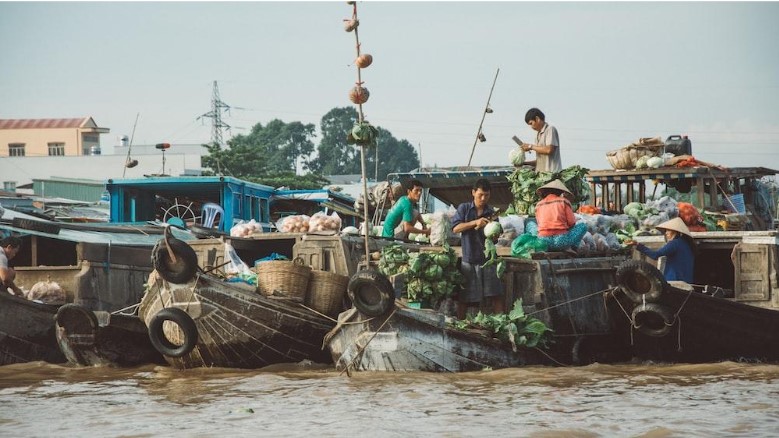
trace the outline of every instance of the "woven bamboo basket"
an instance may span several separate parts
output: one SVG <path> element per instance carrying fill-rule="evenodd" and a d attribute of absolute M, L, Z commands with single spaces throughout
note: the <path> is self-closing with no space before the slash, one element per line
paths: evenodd
<path fill-rule="evenodd" d="M 344 275 L 318 270 L 312 270 L 308 286 L 306 305 L 323 314 L 334 317 L 342 310 L 343 300 L 349 281 L 349 277 Z"/>
<path fill-rule="evenodd" d="M 610 151 L 606 154 L 606 158 L 614 169 L 633 169 L 638 159 L 643 156 L 647 156 L 651 157 L 660 155 L 662 151 L 662 145 L 650 145 L 644 146 L 630 145 L 617 150 Z"/>
<path fill-rule="evenodd" d="M 309 279 L 311 275 L 311 268 L 303 264 L 302 260 L 297 259 L 293 261 L 278 260 L 268 261 L 258 263 L 255 269 L 258 275 L 258 289 L 259 293 L 265 296 L 275 295 L 279 293 L 305 302 Z"/>

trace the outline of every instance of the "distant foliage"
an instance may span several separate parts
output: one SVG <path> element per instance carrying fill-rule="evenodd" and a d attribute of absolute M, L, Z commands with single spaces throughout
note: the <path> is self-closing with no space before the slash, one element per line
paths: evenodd
<path fill-rule="evenodd" d="M 207 169 L 205 173 L 211 175 L 227 175 L 276 187 L 283 186 L 293 189 L 320 188 L 329 183 L 322 175 L 361 174 L 360 147 L 347 144 L 346 136 L 357 120 L 357 111 L 352 107 L 334 108 L 322 117 L 320 129 L 322 137 L 317 147 L 313 141 L 316 134 L 314 125 L 297 122 L 286 123 L 277 119 L 270 122 L 265 126 L 259 123 L 254 126 L 249 134 L 234 136 L 225 148 L 214 144 L 203 145 L 208 151 L 208 155 L 202 158 L 203 167 Z M 388 130 L 378 127 L 378 180 L 385 180 L 388 173 L 409 171 L 419 167 L 418 155 L 409 141 L 396 139 Z M 369 178 L 374 178 L 376 171 L 376 147 L 367 147 L 366 152 L 366 171 Z M 301 168 L 310 172 L 305 175 L 295 175 L 299 162 Z"/>

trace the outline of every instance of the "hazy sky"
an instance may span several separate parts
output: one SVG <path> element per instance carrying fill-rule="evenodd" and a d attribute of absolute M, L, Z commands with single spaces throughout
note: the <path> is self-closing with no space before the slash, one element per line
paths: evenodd
<path fill-rule="evenodd" d="M 592 169 L 608 169 L 605 153 L 642 137 L 689 134 L 696 158 L 729 166 L 779 167 L 779 3 L 669 2 L 646 3 L 450 2 L 358 2 L 362 50 L 373 55 L 374 63 L 362 73 L 371 95 L 364 107 L 368 120 L 421 148 L 423 165 L 466 165 L 496 70 L 501 69 L 483 129 L 488 142 L 478 144 L 473 165 L 507 165 L 512 134 L 530 142 L 535 136 L 524 122 L 525 110 L 537 105 L 560 131 L 563 165 L 581 164 Z M 112 133 L 102 136 L 103 147 L 115 144 L 119 135 L 131 134 L 136 114 L 140 113 L 134 144 L 209 142 L 211 120 L 195 120 L 210 110 L 213 80 L 218 81 L 222 100 L 235 108 L 225 118 L 235 134 L 246 133 L 255 124 L 277 119 L 317 124 L 330 108 L 351 105 L 347 93 L 356 80 L 354 34 L 343 31 L 343 19 L 351 16 L 351 7 L 342 2 L 273 2 L 78 3 L 0 2 L 0 118 L 63 118 L 89 116 Z"/>

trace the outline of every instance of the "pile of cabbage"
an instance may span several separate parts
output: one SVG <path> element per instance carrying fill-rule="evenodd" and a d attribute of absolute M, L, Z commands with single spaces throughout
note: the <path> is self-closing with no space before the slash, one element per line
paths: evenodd
<path fill-rule="evenodd" d="M 406 293 L 409 301 L 420 301 L 432 305 L 450 296 L 461 288 L 464 280 L 457 267 L 457 255 L 451 247 L 444 245 L 443 250 L 434 252 L 417 252 L 409 253 L 401 245 L 393 244 L 387 246 L 382 250 L 378 265 L 379 271 L 385 275 L 390 276 L 404 273 L 406 277 Z"/>
<path fill-rule="evenodd" d="M 556 179 L 560 179 L 573 194 L 573 204 L 578 204 L 587 200 L 589 196 L 589 187 L 584 178 L 590 170 L 577 165 L 573 165 L 558 172 L 538 172 L 531 168 L 523 167 L 519 168 L 507 177 L 512 185 L 511 189 L 514 199 L 513 205 L 509 206 L 508 213 L 534 216 L 536 203 L 542 199 L 535 192 L 540 187 Z"/>

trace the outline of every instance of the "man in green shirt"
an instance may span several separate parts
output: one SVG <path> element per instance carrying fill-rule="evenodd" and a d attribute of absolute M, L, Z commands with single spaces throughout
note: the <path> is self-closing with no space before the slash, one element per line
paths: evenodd
<path fill-rule="evenodd" d="M 419 201 L 423 190 L 422 183 L 417 180 L 411 180 L 407 189 L 407 195 L 400 198 L 391 209 L 388 213 L 384 222 L 382 237 L 394 237 L 400 239 L 407 239 L 410 234 L 419 234 L 430 235 L 430 229 L 426 229 L 417 211 Z M 414 226 L 415 222 L 419 222 L 423 225 L 421 229 Z"/>

